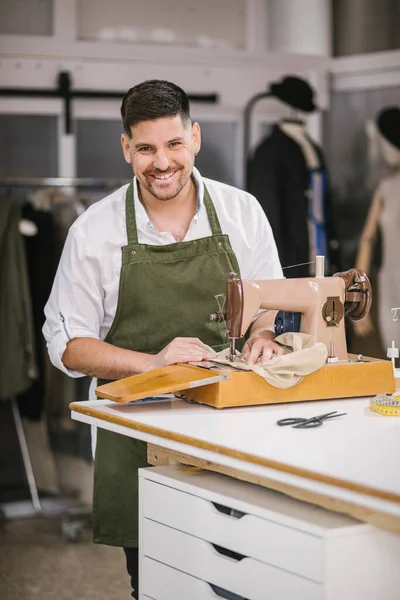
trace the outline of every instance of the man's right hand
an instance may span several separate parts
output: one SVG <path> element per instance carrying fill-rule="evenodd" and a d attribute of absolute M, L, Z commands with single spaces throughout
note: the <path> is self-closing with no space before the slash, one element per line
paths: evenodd
<path fill-rule="evenodd" d="M 177 363 L 198 362 L 211 359 L 213 356 L 202 342 L 198 338 L 178 337 L 171 341 L 168 345 L 150 360 L 146 369 L 144 370 L 148 371 Z"/>

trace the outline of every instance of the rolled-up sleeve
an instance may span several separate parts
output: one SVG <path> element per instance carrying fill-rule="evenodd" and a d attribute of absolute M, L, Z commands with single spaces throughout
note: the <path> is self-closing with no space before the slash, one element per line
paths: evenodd
<path fill-rule="evenodd" d="M 66 240 L 49 299 L 44 310 L 46 319 L 43 328 L 43 333 L 46 340 L 49 356 L 53 365 L 71 377 L 81 377 L 85 374 L 65 368 L 62 358 L 68 342 L 73 339 L 87 337 L 100 339 L 100 325 L 104 317 L 103 300 L 103 292 L 101 282 L 101 265 L 99 259 L 88 245 L 83 232 L 78 228 L 72 226 Z"/>

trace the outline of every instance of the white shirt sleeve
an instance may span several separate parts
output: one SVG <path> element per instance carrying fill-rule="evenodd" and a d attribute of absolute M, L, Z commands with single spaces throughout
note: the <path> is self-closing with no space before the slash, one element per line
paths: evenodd
<path fill-rule="evenodd" d="M 84 376 L 84 374 L 66 368 L 61 360 L 68 341 L 76 338 L 88 337 L 99 339 L 100 327 L 104 316 L 103 303 L 103 289 L 101 283 L 101 266 L 98 259 L 89 246 L 80 229 L 72 226 L 68 234 L 57 271 L 50 296 L 44 310 L 46 319 L 43 329 L 43 333 L 46 340 L 50 359 L 53 365 L 72 377 Z"/>
<path fill-rule="evenodd" d="M 253 255 L 252 271 L 250 279 L 256 280 L 279 279 L 284 277 L 272 229 L 268 220 L 261 206 L 258 201 L 254 201 L 252 208 L 254 212 L 254 221 L 255 225 Z"/>

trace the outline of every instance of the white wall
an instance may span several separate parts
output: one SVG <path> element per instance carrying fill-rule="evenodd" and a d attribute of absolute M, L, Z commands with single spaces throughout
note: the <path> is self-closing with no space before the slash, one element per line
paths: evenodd
<path fill-rule="evenodd" d="M 11 33 L 18 30 L 18 14 L 15 2 L 24 4 L 25 10 L 20 12 L 22 25 L 30 16 L 27 8 L 35 9 L 35 1 L 28 3 L 24 0 L 3 0 L 0 12 L 6 19 L 8 6 L 14 22 L 8 28 L 3 24 L 0 29 L 9 33 L 0 35 L 1 83 L 2 87 L 29 87 L 54 89 L 60 70 L 70 71 L 75 89 L 125 91 L 140 81 L 151 78 L 171 79 L 190 93 L 217 93 L 220 101 L 215 105 L 193 104 L 193 113 L 196 118 L 212 121 L 230 120 L 239 124 L 237 145 L 240 153 L 242 146 L 242 116 L 245 105 L 252 96 L 267 89 L 269 83 L 293 72 L 312 81 L 320 93 L 319 104 L 324 108 L 328 99 L 325 76 L 329 61 L 325 56 L 267 52 L 267 5 L 265 0 L 206 0 L 202 3 L 192 0 L 174 0 L 168 3 L 168 21 L 159 20 L 167 7 L 165 0 L 149 0 L 144 3 L 139 0 L 116 0 L 112 2 L 85 0 L 53 0 L 53 29 L 49 35 L 23 35 Z M 75 152 L 73 137 L 62 135 L 62 104 L 60 100 L 0 98 L 0 113 L 55 114 L 60 116 L 59 139 L 59 176 L 74 176 Z M 73 100 L 75 118 L 119 119 L 119 101 Z M 253 119 L 253 140 L 257 140 L 262 122 L 273 122 L 288 114 L 288 108 L 276 101 L 270 99 L 260 103 Z M 154 36 L 154 30 L 159 39 L 147 44 L 143 35 Z M 314 119 L 314 134 L 319 135 L 319 115 Z M 239 167 L 244 161 L 238 154 L 238 184 L 242 178 Z M 170 43 L 164 40 L 173 34 L 174 38 Z M 104 32 L 104 24 L 109 24 L 108 31 Z"/>
<path fill-rule="evenodd" d="M 267 4 L 268 37 L 269 49 L 275 52 L 297 53 L 330 56 L 332 52 L 332 25 L 331 0 L 266 0 Z"/>

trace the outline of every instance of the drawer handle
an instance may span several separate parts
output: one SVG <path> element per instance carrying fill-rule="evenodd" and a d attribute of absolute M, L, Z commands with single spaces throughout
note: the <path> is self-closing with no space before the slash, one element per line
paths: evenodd
<path fill-rule="evenodd" d="M 245 556 L 234 551 L 227 549 L 215 544 L 211 543 L 211 544 L 218 553 L 222 555 L 230 558 L 238 562 L 245 558 Z"/>
<path fill-rule="evenodd" d="M 240 596 L 237 594 L 231 592 L 213 584 L 209 583 L 210 586 L 215 594 L 219 597 L 229 600 L 248 600 L 242 596 Z"/>
<path fill-rule="evenodd" d="M 243 512 L 223 505 L 218 503 L 212 502 L 212 503 L 217 510 L 221 513 L 225 514 L 234 518 L 239 519 L 243 517 L 246 513 Z"/>

